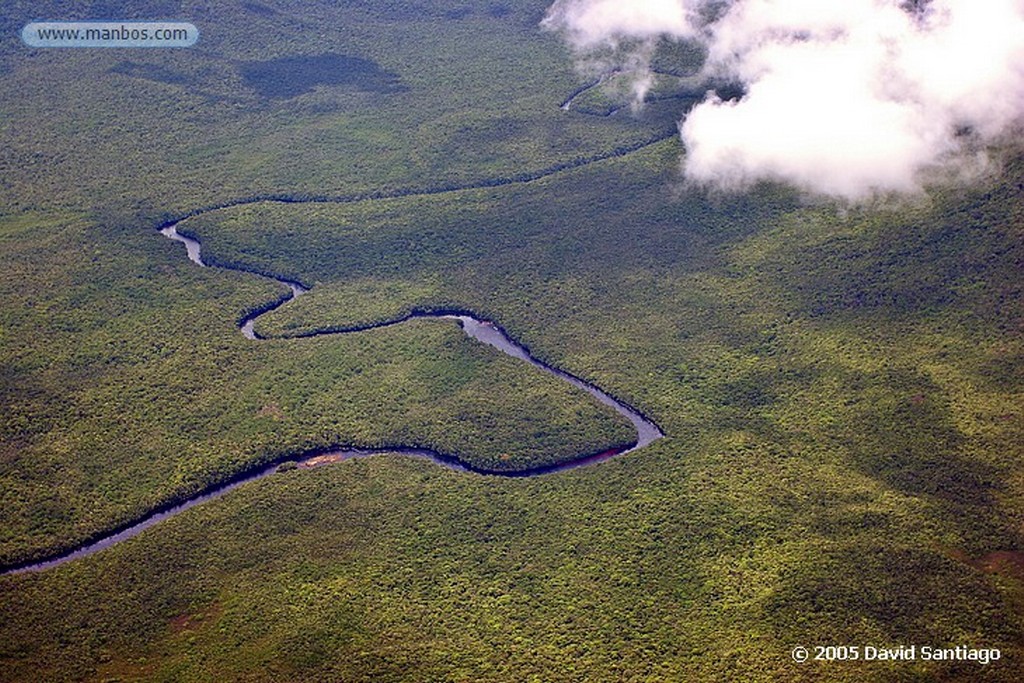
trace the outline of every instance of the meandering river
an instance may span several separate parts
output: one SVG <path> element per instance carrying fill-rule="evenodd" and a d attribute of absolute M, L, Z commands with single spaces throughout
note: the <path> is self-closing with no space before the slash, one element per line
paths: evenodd
<path fill-rule="evenodd" d="M 585 391 L 603 404 L 611 407 L 631 422 L 637 433 L 635 445 L 621 453 L 643 447 L 664 435 L 660 428 L 636 410 L 592 384 L 565 371 L 549 365 L 535 358 L 523 346 L 512 339 L 496 323 L 479 319 L 469 312 L 455 312 L 436 314 L 416 313 L 398 320 L 357 329 L 360 331 L 399 324 L 413 318 L 429 318 L 457 320 L 466 334 L 472 338 L 495 348 L 510 356 L 524 361 Z M 291 290 L 291 295 L 273 306 L 243 319 L 240 328 L 243 335 L 252 340 L 262 339 L 254 330 L 256 319 L 308 291 L 300 282 L 260 275 L 283 284 Z M 160 229 L 163 235 L 185 245 L 188 258 L 198 266 L 209 267 L 202 261 L 200 241 L 179 233 L 175 224 Z M 565 469 L 580 461 L 574 460 L 567 463 L 535 471 L 506 472 L 493 471 L 481 471 L 481 473 L 508 476 L 523 476 Z M 347 334 L 357 330 L 315 333 L 315 336 Z M 460 464 L 459 469 L 473 469 Z"/>
<path fill-rule="evenodd" d="M 641 448 L 664 436 L 662 429 L 635 409 L 581 378 L 534 358 L 527 349 L 507 335 L 495 322 L 479 319 L 468 311 L 452 311 L 437 314 L 416 313 L 398 320 L 363 328 L 358 331 L 402 323 L 412 318 L 437 318 L 457 321 L 467 335 L 573 385 L 615 410 L 634 426 L 637 436 L 632 446 L 570 457 L 557 464 L 512 471 L 489 470 L 472 466 L 455 456 L 421 448 L 401 446 L 376 449 L 341 448 L 311 452 L 304 456 L 265 464 L 243 472 L 188 499 L 152 511 L 139 520 L 112 530 L 73 549 L 44 560 L 9 566 L 0 571 L 2 575 L 41 571 L 90 555 L 135 536 L 152 526 L 189 508 L 221 496 L 243 484 L 276 473 L 286 461 L 298 467 L 311 467 L 352 458 L 391 453 L 428 459 L 444 467 L 473 474 L 506 477 L 528 477 L 545 475 L 594 464 Z M 652 139 L 588 158 L 555 166 L 535 173 L 483 181 L 462 187 L 441 187 L 364 196 L 314 197 L 270 196 L 249 198 L 196 210 L 159 226 L 161 234 L 184 245 L 189 259 L 200 267 L 231 268 L 208 265 L 202 261 L 200 241 L 177 232 L 181 223 L 199 215 L 240 205 L 261 202 L 299 203 L 314 202 L 348 203 L 372 199 L 438 194 L 476 188 L 522 183 L 613 157 L 623 156 L 665 139 L 670 135 L 662 134 Z M 292 290 L 289 296 L 242 320 L 239 329 L 246 338 L 256 341 L 262 339 L 255 331 L 256 319 L 309 291 L 299 283 L 281 278 L 253 274 L 275 280 Z M 574 97 L 598 84 L 593 82 L 573 95 L 562 107 L 566 109 Z M 358 330 L 315 333 L 316 336 L 347 334 Z"/>
<path fill-rule="evenodd" d="M 342 448 L 312 452 L 301 458 L 272 463 L 244 473 L 177 504 L 156 510 L 139 520 L 70 551 L 46 560 L 15 566 L 4 570 L 4 575 L 42 571 L 95 553 L 135 536 L 154 525 L 185 510 L 218 497 L 248 482 L 263 478 L 278 471 L 283 462 L 293 462 L 299 467 L 310 467 L 354 458 L 390 453 L 425 458 L 445 467 L 474 474 L 507 477 L 527 477 L 544 475 L 594 464 L 639 449 L 664 436 L 662 430 L 653 422 L 631 407 L 594 385 L 576 376 L 538 360 L 494 323 L 479 319 L 467 312 L 440 314 L 418 314 L 374 327 L 399 324 L 413 317 L 456 320 L 468 336 L 528 363 L 585 391 L 601 403 L 611 407 L 631 422 L 637 433 L 636 442 L 630 447 L 583 455 L 555 464 L 514 471 L 497 471 L 474 467 L 454 456 L 422 448 L 401 447 L 374 449 Z M 276 305 L 244 319 L 239 327 L 243 335 L 252 340 L 260 339 L 253 327 L 260 316 L 309 291 L 299 283 L 279 278 L 271 278 L 291 288 L 291 295 Z M 201 258 L 201 244 L 195 239 L 179 234 L 176 224 L 161 228 L 162 235 L 184 244 L 188 258 L 199 266 L 208 267 Z M 351 333 L 349 332 L 322 333 L 334 335 Z"/>

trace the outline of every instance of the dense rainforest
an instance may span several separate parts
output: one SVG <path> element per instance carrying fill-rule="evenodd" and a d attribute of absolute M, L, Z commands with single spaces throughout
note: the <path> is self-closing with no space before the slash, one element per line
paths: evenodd
<path fill-rule="evenodd" d="M 643 448 L 592 466 L 527 479 L 482 476 L 395 453 L 282 471 L 183 512 L 112 548 L 43 572 L 0 576 L 0 680 L 343 681 L 1019 680 L 1024 652 L 1024 450 L 1024 160 L 1017 149 L 994 150 L 1003 172 L 967 187 L 934 187 L 912 201 L 839 206 L 768 181 L 729 195 L 692 186 L 680 178 L 677 118 L 700 93 L 700 51 L 662 46 L 654 57 L 658 76 L 647 107 L 632 113 L 622 87 L 578 72 L 560 39 L 537 28 L 549 2 L 530 0 L 335 3 L 292 0 L 228 3 L 17 0 L 5 6 L 0 59 L 0 566 L 49 557 L 262 464 L 337 445 L 430 447 L 485 467 L 526 468 L 620 446 L 635 437 L 628 422 L 578 389 L 466 337 L 453 321 L 414 319 L 395 326 L 307 338 L 308 333 L 359 328 L 426 310 L 467 310 L 497 323 L 539 359 L 593 383 L 656 421 L 666 436 Z M 21 25 L 38 18 L 186 18 L 203 30 L 199 44 L 182 50 L 32 50 L 17 39 Z M 823 645 L 1000 648 L 997 662 L 794 662 L 793 647 Z M 311 290 L 256 320 L 257 343 L 240 335 L 238 321 L 286 295 L 261 273 L 300 282 Z M 170 222 L 203 244 L 203 269 L 157 230 Z"/>

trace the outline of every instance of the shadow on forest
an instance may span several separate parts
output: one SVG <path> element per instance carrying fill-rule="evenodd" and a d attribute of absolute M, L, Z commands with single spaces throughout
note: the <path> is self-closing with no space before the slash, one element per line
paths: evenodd
<path fill-rule="evenodd" d="M 291 56 L 268 60 L 242 63 L 238 68 L 247 85 L 264 97 L 275 98 L 291 98 L 311 91 L 319 85 L 343 87 L 360 91 L 391 94 L 408 90 L 400 82 L 398 76 L 382 69 L 375 62 L 357 57 L 334 54 L 325 54 L 313 56 Z"/>

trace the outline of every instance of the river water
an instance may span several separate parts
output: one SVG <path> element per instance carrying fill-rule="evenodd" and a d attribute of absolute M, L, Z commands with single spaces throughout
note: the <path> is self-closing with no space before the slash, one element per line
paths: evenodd
<path fill-rule="evenodd" d="M 459 471 L 483 475 L 509 477 L 528 477 L 545 475 L 590 465 L 639 449 L 665 436 L 660 428 L 637 411 L 589 382 L 534 358 L 527 349 L 507 335 L 497 324 L 476 317 L 467 312 L 436 314 L 415 314 L 385 325 L 399 324 L 410 318 L 431 318 L 455 320 L 469 337 L 491 346 L 512 357 L 524 361 L 585 391 L 602 404 L 609 406 L 631 422 L 638 434 L 633 446 L 576 456 L 556 464 L 515 471 L 488 470 L 472 466 L 456 457 L 426 449 L 398 446 L 390 448 L 365 449 L 345 448 L 314 452 L 290 461 L 301 467 L 308 467 L 350 459 L 391 453 L 428 459 L 442 466 Z M 7 568 L 1 574 L 15 574 L 41 571 L 90 555 L 135 536 L 156 524 L 185 510 L 218 497 L 248 482 L 263 478 L 277 472 L 283 462 L 275 462 L 240 474 L 227 481 L 181 502 L 154 511 L 139 520 L 91 541 L 77 548 L 42 561 Z M 269 278 L 287 286 L 291 291 L 290 296 L 241 321 L 240 330 L 247 339 L 260 340 L 253 327 L 259 317 L 308 291 L 301 283 L 279 278 Z M 188 258 L 198 266 L 209 267 L 202 261 L 200 241 L 178 233 L 176 223 L 164 227 L 159 231 L 166 237 L 184 244 Z M 347 334 L 343 331 L 322 334 Z"/>

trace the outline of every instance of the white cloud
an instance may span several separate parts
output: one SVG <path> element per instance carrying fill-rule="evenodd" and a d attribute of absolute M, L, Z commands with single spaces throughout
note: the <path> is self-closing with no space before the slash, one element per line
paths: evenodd
<path fill-rule="evenodd" d="M 575 46 L 585 48 L 612 45 L 623 39 L 647 39 L 661 36 L 686 37 L 692 35 L 693 28 L 688 16 L 687 3 L 676 0 L 633 0 L 629 2 L 618 0 L 591 0 L 584 2 L 576 0 L 558 0 L 551 8 L 543 23 L 546 27 L 565 31 Z"/>
<path fill-rule="evenodd" d="M 643 64 L 656 38 L 702 40 L 708 49 L 707 74 L 739 80 L 747 90 L 739 101 L 723 102 L 712 96 L 689 112 L 680 128 L 685 149 L 684 174 L 693 181 L 736 189 L 763 178 L 787 181 L 809 191 L 857 200 L 881 192 L 914 192 L 926 175 L 964 169 L 968 161 L 976 168 L 982 147 L 1020 130 L 1024 108 L 1024 0 L 930 0 L 918 14 L 903 9 L 901 0 L 735 0 L 705 24 L 696 19 L 707 0 L 660 0 L 627 5 L 601 0 L 567 0 L 554 4 L 545 25 L 562 30 L 583 56 L 599 49 L 637 50 L 631 39 L 647 47 L 638 60 Z"/>

